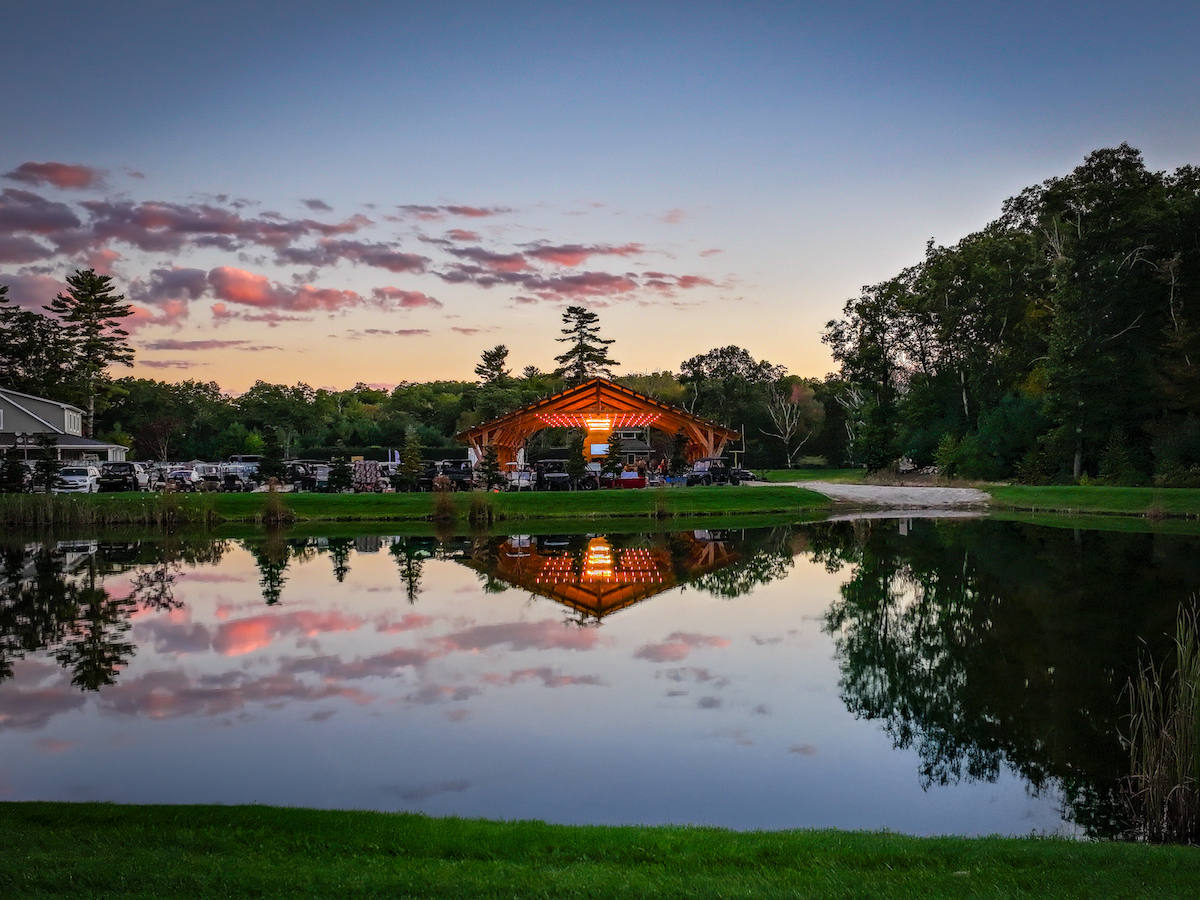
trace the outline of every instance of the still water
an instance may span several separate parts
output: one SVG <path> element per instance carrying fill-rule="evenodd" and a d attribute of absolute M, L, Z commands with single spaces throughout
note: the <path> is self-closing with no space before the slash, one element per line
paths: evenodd
<path fill-rule="evenodd" d="M 127 803 L 243 803 L 422 811 L 430 814 L 579 823 L 695 823 L 738 828 L 838 827 L 922 834 L 1108 834 L 1119 818 L 1121 688 L 1143 654 L 1164 655 L 1178 605 L 1200 592 L 1200 539 L 1190 536 L 1082 531 L 983 520 L 872 519 L 750 531 L 477 537 L 388 536 L 135 540 L 29 538 L 0 546 L 0 800 L 105 800 Z"/>

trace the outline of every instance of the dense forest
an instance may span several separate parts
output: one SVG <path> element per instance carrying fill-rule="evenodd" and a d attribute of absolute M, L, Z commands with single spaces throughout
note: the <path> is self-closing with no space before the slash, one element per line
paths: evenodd
<path fill-rule="evenodd" d="M 1032 483 L 1091 480 L 1125 484 L 1200 485 L 1200 171 L 1188 165 L 1171 174 L 1147 171 L 1139 151 L 1123 145 L 1093 152 L 1069 174 L 1029 188 L 1004 203 L 999 219 L 951 247 L 928 245 L 924 260 L 847 302 L 842 319 L 829 322 L 824 337 L 840 367 L 835 393 L 846 420 L 849 455 L 856 463 L 879 470 L 903 455 L 917 465 L 937 464 L 944 474 L 990 479 L 1013 477 Z"/>

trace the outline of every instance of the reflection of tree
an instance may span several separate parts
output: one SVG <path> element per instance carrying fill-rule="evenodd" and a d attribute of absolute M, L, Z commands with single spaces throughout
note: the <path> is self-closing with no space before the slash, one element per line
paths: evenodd
<path fill-rule="evenodd" d="M 953 523 L 916 520 L 906 535 L 892 522 L 816 525 L 811 533 L 814 557 L 834 570 L 849 562 L 854 568 L 826 618 L 841 663 L 843 699 L 854 714 L 881 722 L 898 747 L 913 747 L 921 756 L 921 778 L 928 786 L 967 779 L 994 779 L 1004 765 L 1012 768 L 1038 789 L 1053 782 L 1061 786 L 1075 820 L 1095 834 L 1116 830 L 1121 815 L 1114 788 L 1127 763 L 1118 736 L 1121 690 L 1135 664 L 1142 641 L 1160 642 L 1179 603 L 1200 586 L 1200 556 L 1195 538 L 1059 530 L 994 522 Z"/>
<path fill-rule="evenodd" d="M 0 545 L 0 681 L 13 675 L 12 660 L 49 649 L 61 664 L 72 671 L 72 682 L 89 691 L 114 682 L 120 666 L 135 652 L 135 645 L 123 639 L 130 629 L 130 615 L 139 608 L 159 610 L 178 608 L 183 604 L 172 596 L 175 578 L 182 562 L 218 561 L 228 544 L 210 539 L 183 540 L 174 537 L 162 542 L 135 541 L 75 542 L 60 552 L 51 541 L 29 543 L 9 542 Z M 113 598 L 99 582 L 103 576 L 132 570 L 131 591 L 125 598 Z M 80 545 L 88 548 L 80 559 Z"/>
<path fill-rule="evenodd" d="M 406 598 L 410 604 L 414 604 L 421 590 L 420 585 L 423 569 L 424 560 L 431 556 L 432 552 L 425 539 L 417 538 L 399 538 L 394 540 L 389 547 L 389 552 L 396 561 L 401 581 L 404 587 Z"/>
<path fill-rule="evenodd" d="M 737 542 L 729 542 L 737 549 L 737 558 L 725 566 L 701 573 L 690 579 L 690 585 L 719 597 L 732 599 L 751 593 L 754 588 L 784 578 L 795 563 L 791 544 L 792 528 L 777 528 L 764 531 L 739 532 Z"/>
<path fill-rule="evenodd" d="M 55 554 L 48 547 L 38 546 L 29 550 L 22 544 L 8 544 L 3 549 L 3 596 L 0 600 L 0 681 L 12 676 L 11 661 L 58 643 L 76 614 L 75 600 L 64 577 L 62 557 Z"/>
<path fill-rule="evenodd" d="M 60 664 L 72 671 L 72 683 L 84 690 L 95 690 L 115 682 L 117 670 L 135 653 L 135 644 L 124 639 L 131 626 L 130 617 L 135 605 L 126 599 L 114 599 L 103 589 L 92 584 L 79 590 L 72 586 L 79 614 L 69 627 L 66 639 L 55 655 Z"/>
<path fill-rule="evenodd" d="M 291 549 L 280 531 L 272 530 L 263 541 L 245 544 L 254 558 L 259 569 L 260 577 L 259 583 L 264 599 L 268 606 L 277 604 L 280 600 L 283 587 L 286 582 L 284 575 L 290 561 Z"/>
<path fill-rule="evenodd" d="M 333 572 L 338 583 L 343 583 L 346 575 L 350 572 L 349 561 L 350 553 L 354 543 L 353 538 L 328 538 L 328 545 L 333 567 Z"/>

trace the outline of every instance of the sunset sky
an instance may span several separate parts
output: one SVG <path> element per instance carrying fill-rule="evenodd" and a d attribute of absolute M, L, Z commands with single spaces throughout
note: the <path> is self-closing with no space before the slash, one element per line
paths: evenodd
<path fill-rule="evenodd" d="M 330 387 L 470 378 L 483 350 L 504 343 L 513 369 L 553 369 L 563 309 L 573 304 L 594 310 L 621 373 L 675 369 L 690 356 L 732 343 L 799 375 L 822 376 L 832 368 L 820 331 L 858 289 L 921 259 L 927 240 L 949 245 L 995 218 L 1005 197 L 1077 166 L 1089 151 L 1128 142 L 1158 171 L 1200 162 L 1199 5 L 1191 2 L 643 3 L 244 0 L 240 3 L 116 0 L 106 3 L 6 3 L 0 194 L 0 281 L 22 306 L 47 304 L 77 267 L 109 272 L 137 310 L 129 325 L 138 361 L 115 375 L 211 381 L 236 394 L 257 381 Z"/>

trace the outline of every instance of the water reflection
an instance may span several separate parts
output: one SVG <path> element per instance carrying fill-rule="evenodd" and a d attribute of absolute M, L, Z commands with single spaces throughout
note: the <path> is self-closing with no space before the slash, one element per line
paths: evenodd
<path fill-rule="evenodd" d="M 512 586 L 555 601 L 576 613 L 578 624 L 598 624 L 607 616 L 684 585 L 731 598 L 747 594 L 757 586 L 784 577 L 793 562 L 792 528 L 754 530 L 726 531 L 704 530 L 650 534 L 614 534 L 519 535 L 479 542 L 461 562 L 481 573 L 488 591 L 495 594 Z"/>
<path fill-rule="evenodd" d="M 188 723 L 175 742 L 212 741 L 213 729 L 252 729 L 260 719 L 281 736 L 272 764 L 280 768 L 279 796 L 232 789 L 219 800 L 345 805 L 416 804 L 433 812 L 605 821 L 706 821 L 743 827 L 822 825 L 970 832 L 978 809 L 954 800 L 1013 782 L 1062 803 L 1066 818 L 1094 836 L 1120 832 L 1123 810 L 1114 789 L 1127 764 L 1120 742 L 1121 691 L 1141 652 L 1164 658 L 1178 605 L 1200 591 L 1200 538 L 1074 531 L 987 521 L 864 520 L 746 531 L 569 535 L 317 537 L 274 533 L 234 540 L 34 541 L 0 544 L 0 742 L 68 720 L 85 731 L 84 711 L 142 721 Z M 380 765 L 424 770 L 424 780 L 319 795 L 305 746 L 325 739 L 318 760 L 347 755 L 351 771 L 376 765 L 352 755 L 378 743 Z M 554 759 L 625 759 L 601 781 L 603 800 L 578 784 L 546 781 Z M 0 745 L 0 793 L 41 765 L 17 743 Z M 489 780 L 497 749 L 531 772 L 510 791 Z M 932 804 L 927 823 L 914 810 L 923 800 L 884 801 L 906 770 Z M 197 799 L 172 781 L 145 795 L 113 793 L 113 799 L 174 802 Z M 852 763 L 882 728 L 894 757 Z M 256 749 L 244 738 L 213 751 L 213 758 L 255 758 Z M 1020 831 L 1024 812 L 983 820 L 978 829 Z M 42 750 L 74 739 L 49 736 L 27 746 Z M 963 805 L 948 824 L 942 803 Z M 344 722 L 319 738 L 319 722 Z"/>
<path fill-rule="evenodd" d="M 0 577 L 0 682 L 13 676 L 13 661 L 46 651 L 71 674 L 71 684 L 90 692 L 115 683 L 119 671 L 136 652 L 136 645 L 128 639 L 132 616 L 139 610 L 163 611 L 178 607 L 173 591 L 179 565 L 219 562 L 225 542 L 214 541 L 159 543 L 76 540 L 0 544 L 3 567 Z M 114 597 L 102 584 L 104 577 L 133 571 L 127 591 Z"/>
<path fill-rule="evenodd" d="M 947 520 L 915 520 L 905 534 L 893 525 L 867 521 L 812 529 L 812 553 L 829 568 L 849 575 L 826 618 L 840 660 L 842 697 L 854 714 L 881 722 L 898 747 L 918 750 L 923 784 L 943 785 L 964 779 L 992 780 L 1008 765 L 1037 790 L 1052 784 L 1061 789 L 1073 819 L 1094 835 L 1112 835 L 1124 829 L 1124 808 L 1115 788 L 1129 762 L 1118 731 L 1126 709 L 1120 693 L 1137 666 L 1139 650 L 1164 659 L 1175 611 L 1200 587 L 1200 540 L 1188 537 L 1051 529 L 986 521 L 964 525 Z"/>

